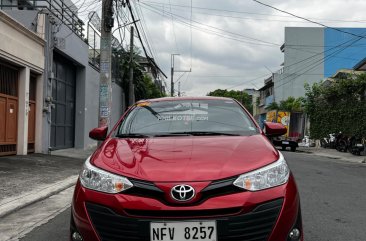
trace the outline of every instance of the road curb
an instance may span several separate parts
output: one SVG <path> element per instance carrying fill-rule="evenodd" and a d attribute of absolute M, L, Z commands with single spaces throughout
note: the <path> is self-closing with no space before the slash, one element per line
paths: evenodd
<path fill-rule="evenodd" d="M 73 175 L 61 181 L 46 185 L 43 185 L 29 192 L 24 193 L 19 196 L 7 198 L 0 201 L 0 218 L 10 214 L 20 209 L 45 199 L 62 191 L 74 185 L 77 181 L 78 175 Z"/>
<path fill-rule="evenodd" d="M 325 157 L 331 159 L 343 161 L 354 163 L 362 164 L 364 162 L 361 160 L 356 160 L 356 158 L 340 156 L 336 155 L 334 155 L 326 153 L 322 153 L 307 151 L 298 151 L 301 153 L 312 155 L 320 156 L 321 157 Z"/>

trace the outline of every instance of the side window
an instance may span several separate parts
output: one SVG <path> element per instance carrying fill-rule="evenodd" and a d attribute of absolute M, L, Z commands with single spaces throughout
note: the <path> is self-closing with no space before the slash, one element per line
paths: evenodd
<path fill-rule="evenodd" d="M 11 7 L 13 4 L 12 0 L 0 0 L 0 3 L 1 9 L 6 10 L 10 10 L 13 8 Z"/>

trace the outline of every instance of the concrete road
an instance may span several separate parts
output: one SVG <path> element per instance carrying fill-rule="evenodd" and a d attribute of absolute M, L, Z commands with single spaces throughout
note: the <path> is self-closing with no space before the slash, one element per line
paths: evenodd
<path fill-rule="evenodd" d="M 300 190 L 305 236 L 305 241 L 362 241 L 366 240 L 366 233 L 365 229 L 366 223 L 366 164 L 357 164 L 301 153 L 283 152 L 296 178 Z M 46 241 L 50 240 L 57 241 L 65 241 L 69 237 L 67 236 L 70 214 L 70 209 L 63 210 L 57 214 L 45 224 L 38 226 L 21 238 L 22 241 Z"/>
<path fill-rule="evenodd" d="M 366 233 L 365 229 L 366 223 L 366 164 L 358 164 L 307 154 L 283 152 L 296 178 L 300 193 L 304 228 L 306 241 L 366 241 Z"/>
<path fill-rule="evenodd" d="M 70 213 L 71 212 L 70 208 L 69 208 L 64 211 L 51 220 L 46 224 L 39 227 L 35 229 L 31 232 L 26 235 L 25 237 L 19 240 L 26 241 L 69 241 L 68 236 L 69 231 Z"/>

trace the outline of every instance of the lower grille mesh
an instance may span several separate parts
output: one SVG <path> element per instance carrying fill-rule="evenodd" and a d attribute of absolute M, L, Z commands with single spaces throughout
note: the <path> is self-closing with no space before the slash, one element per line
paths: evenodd
<path fill-rule="evenodd" d="M 209 219 L 213 219 L 217 220 L 217 229 L 218 241 L 266 241 L 270 234 L 276 221 L 282 206 L 283 201 L 281 198 L 273 201 L 262 204 L 258 206 L 251 212 L 235 216 L 229 217 L 205 218 L 205 220 Z M 86 205 L 88 213 L 99 236 L 102 241 L 146 241 L 150 240 L 150 221 L 156 221 L 160 219 L 153 220 L 140 218 L 138 219 L 125 216 L 116 213 L 112 210 L 106 207 L 94 204 L 88 203 Z"/>

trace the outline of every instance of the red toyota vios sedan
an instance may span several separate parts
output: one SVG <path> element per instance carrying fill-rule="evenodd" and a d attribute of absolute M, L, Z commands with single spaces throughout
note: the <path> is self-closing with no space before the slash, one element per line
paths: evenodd
<path fill-rule="evenodd" d="M 90 133 L 90 138 L 104 141 L 86 161 L 77 182 L 73 198 L 70 232 L 70 240 L 75 241 L 141 241 L 229 241 L 296 241 L 303 240 L 303 235 L 299 196 L 294 178 L 283 156 L 271 143 L 267 137 L 282 135 L 287 131 L 281 124 L 266 123 L 265 132 L 260 129 L 252 117 L 237 101 L 227 98 L 203 97 L 205 98 L 165 98 L 142 101 L 138 102 L 128 110 L 107 136 L 107 127 L 95 128 Z"/>

